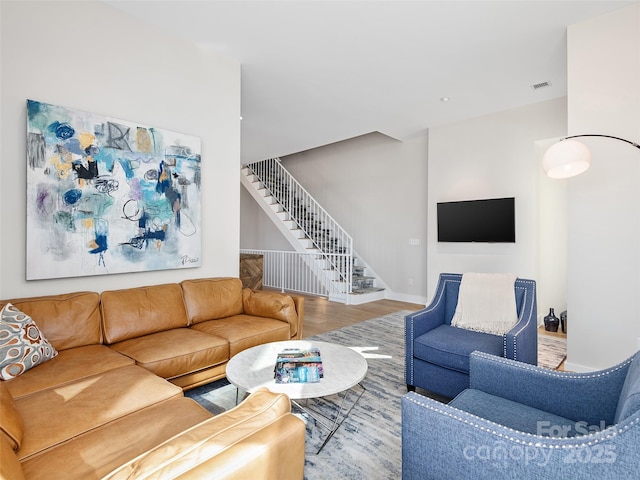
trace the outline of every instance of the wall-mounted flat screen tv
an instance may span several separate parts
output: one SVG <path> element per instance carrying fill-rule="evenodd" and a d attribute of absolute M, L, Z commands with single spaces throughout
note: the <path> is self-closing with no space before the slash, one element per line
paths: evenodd
<path fill-rule="evenodd" d="M 515 243 L 515 197 L 506 198 L 445 202 L 437 203 L 438 242 L 476 242 L 499 243 Z"/>

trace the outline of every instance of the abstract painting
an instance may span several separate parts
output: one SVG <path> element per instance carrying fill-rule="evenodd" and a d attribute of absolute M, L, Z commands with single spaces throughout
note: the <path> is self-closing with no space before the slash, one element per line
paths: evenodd
<path fill-rule="evenodd" d="M 126 121 L 27 99 L 27 280 L 147 271 L 201 266 L 201 147 L 199 138 Z"/>

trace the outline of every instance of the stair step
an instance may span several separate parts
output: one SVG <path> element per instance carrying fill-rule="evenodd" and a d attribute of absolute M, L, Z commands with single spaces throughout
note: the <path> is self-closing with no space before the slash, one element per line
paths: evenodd
<path fill-rule="evenodd" d="M 376 287 L 370 287 L 366 288 L 358 289 L 353 289 L 352 294 L 357 295 L 369 293 L 380 292 L 385 290 L 384 288 Z"/>
<path fill-rule="evenodd" d="M 366 266 L 355 266 L 356 258 L 350 260 L 343 256 L 348 250 L 336 236 L 331 228 L 326 228 L 325 216 L 318 209 L 305 195 L 296 198 L 290 187 L 294 184 L 285 170 L 282 174 L 278 164 L 258 163 L 242 169 L 244 185 L 251 187 L 252 196 L 261 202 L 271 218 L 275 221 L 280 221 L 287 228 L 282 230 L 296 245 L 296 250 L 302 250 L 298 245 L 312 255 L 306 260 L 309 266 L 313 265 L 316 272 L 337 287 L 334 291 L 329 284 L 330 296 L 352 304 L 364 303 L 385 297 L 384 289 L 373 285 L 378 278 L 365 274 Z M 346 285 L 351 285 L 356 300 L 346 300 L 349 296 Z M 317 271 L 319 266 L 324 272 Z M 348 279 L 348 274 L 352 274 L 352 278 Z M 257 174 L 253 173 L 255 167 Z"/>
<path fill-rule="evenodd" d="M 285 212 L 282 206 L 278 203 L 271 203 L 270 206 L 273 211 L 277 213 Z"/>

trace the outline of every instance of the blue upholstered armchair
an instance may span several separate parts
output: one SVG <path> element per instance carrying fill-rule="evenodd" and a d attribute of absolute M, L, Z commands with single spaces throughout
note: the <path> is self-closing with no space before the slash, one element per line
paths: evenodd
<path fill-rule="evenodd" d="M 424 309 L 407 315 L 405 319 L 405 379 L 409 391 L 419 387 L 446 397 L 452 398 L 469 386 L 469 355 L 476 350 L 515 360 L 537 365 L 537 322 L 536 281 L 516 278 L 514 289 L 517 317 L 517 324 L 504 335 L 496 335 L 454 327 L 451 322 L 455 312 L 463 274 L 452 274 L 448 273 L 440 275 L 438 286 L 431 304 Z"/>
<path fill-rule="evenodd" d="M 526 479 L 577 479 L 618 480 L 639 478 L 640 470 L 640 353 L 613 367 L 592 373 L 559 372 L 474 351 L 470 358 L 470 386 L 447 405 L 411 391 L 402 398 L 402 458 L 403 480 L 432 478 L 442 480 L 472 478 L 478 480 Z"/>

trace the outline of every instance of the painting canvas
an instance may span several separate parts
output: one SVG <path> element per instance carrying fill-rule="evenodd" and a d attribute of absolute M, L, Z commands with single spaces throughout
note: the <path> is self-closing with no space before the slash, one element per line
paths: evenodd
<path fill-rule="evenodd" d="M 100 115 L 35 101 L 27 100 L 27 280 L 147 271 L 201 266 L 201 147 L 199 138 Z"/>

